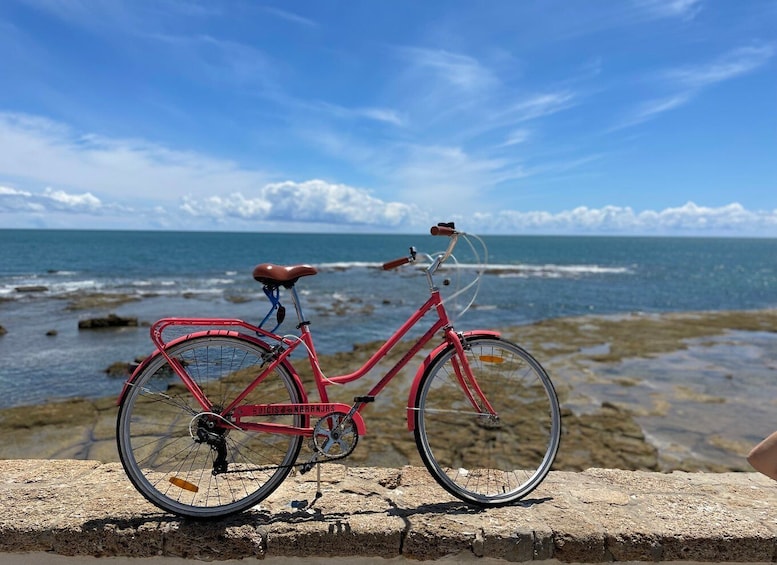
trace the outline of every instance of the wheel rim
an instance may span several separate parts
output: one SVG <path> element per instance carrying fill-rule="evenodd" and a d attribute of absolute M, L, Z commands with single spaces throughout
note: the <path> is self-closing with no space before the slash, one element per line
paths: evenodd
<path fill-rule="evenodd" d="M 468 344 L 467 357 L 483 391 L 498 413 L 498 418 L 476 411 L 463 393 L 450 360 L 456 355 L 452 349 L 443 354 L 430 368 L 419 391 L 417 402 L 416 439 L 422 459 L 435 479 L 448 491 L 461 499 L 484 505 L 506 504 L 524 497 L 535 488 L 547 474 L 558 450 L 560 434 L 560 415 L 556 394 L 548 377 L 539 364 L 519 347 L 499 340 L 473 340 Z"/>
<path fill-rule="evenodd" d="M 211 401 L 213 410 L 203 410 L 176 376 L 170 374 L 170 368 L 161 356 L 152 362 L 138 379 L 122 405 L 118 422 L 118 433 L 120 457 L 130 479 L 144 496 L 158 506 L 173 513 L 196 517 L 216 517 L 239 511 L 254 505 L 271 493 L 285 478 L 300 449 L 301 437 L 243 432 L 223 417 L 216 417 L 215 413 L 234 399 L 261 366 L 263 349 L 250 342 L 228 338 L 201 338 L 184 342 L 170 351 Z M 299 402 L 299 394 L 293 380 L 284 369 L 279 368 L 251 392 L 245 400 L 246 404 Z M 261 420 L 296 425 L 301 425 L 300 416 L 275 416 Z"/>

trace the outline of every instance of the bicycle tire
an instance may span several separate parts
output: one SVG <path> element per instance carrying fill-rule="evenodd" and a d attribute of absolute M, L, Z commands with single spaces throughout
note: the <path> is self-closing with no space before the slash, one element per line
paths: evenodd
<path fill-rule="evenodd" d="M 302 442 L 302 436 L 242 431 L 228 425 L 207 429 L 208 421 L 213 422 L 171 368 L 163 355 L 157 354 L 131 383 L 120 405 L 117 420 L 117 441 L 120 460 L 131 482 L 144 497 L 163 510 L 182 516 L 199 519 L 216 518 L 239 512 L 256 505 L 274 491 L 288 475 L 299 453 Z M 167 353 L 179 362 L 212 404 L 211 411 L 216 413 L 235 399 L 258 373 L 269 347 L 255 341 L 235 336 L 202 336 L 186 339 L 170 348 Z M 303 397 L 297 382 L 284 366 L 280 365 L 247 395 L 242 404 L 299 403 Z M 302 426 L 302 416 L 263 416 L 262 421 Z"/>
<path fill-rule="evenodd" d="M 451 345 L 439 353 L 422 376 L 415 400 L 415 441 L 424 464 L 438 483 L 451 494 L 466 502 L 481 506 L 503 506 L 520 500 L 531 492 L 544 480 L 552 465 L 559 447 L 561 432 L 561 416 L 556 392 L 546 371 L 529 353 L 517 345 L 495 336 L 469 337 L 464 343 L 465 353 L 477 383 L 498 415 L 495 420 L 484 410 L 474 410 L 456 376 L 452 360 L 458 358 L 455 348 Z"/>

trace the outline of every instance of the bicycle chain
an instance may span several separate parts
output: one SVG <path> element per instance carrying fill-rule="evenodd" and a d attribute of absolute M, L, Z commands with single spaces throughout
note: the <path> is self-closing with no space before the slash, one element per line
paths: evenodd
<path fill-rule="evenodd" d="M 263 472 L 273 470 L 290 468 L 293 469 L 298 467 L 303 474 L 311 469 L 315 464 L 330 463 L 347 458 L 356 448 L 358 444 L 359 435 L 355 429 L 353 430 L 354 438 L 353 443 L 347 452 L 337 455 L 330 455 L 320 450 L 315 444 L 315 440 L 311 439 L 311 446 L 314 452 L 313 456 L 309 461 L 300 463 L 295 463 L 287 465 L 278 465 L 266 466 L 246 469 L 224 470 L 216 474 L 242 473 L 249 472 Z M 322 417 L 317 424 L 333 414 L 337 414 L 346 415 L 339 413 L 331 413 Z M 348 419 L 349 423 L 352 425 L 353 421 Z M 319 454 L 323 457 L 319 459 Z"/>
<path fill-rule="evenodd" d="M 300 463 L 296 463 L 285 465 L 276 465 L 259 467 L 244 469 L 227 470 L 219 472 L 218 474 L 247 473 L 250 472 L 261 472 L 280 469 L 293 469 L 297 467 L 301 469 L 309 465 L 320 464 L 328 464 L 348 457 L 353 451 L 352 450 L 345 454 L 334 456 L 329 456 L 324 459 Z M 354 445 L 354 450 L 358 441 L 358 435 Z"/>

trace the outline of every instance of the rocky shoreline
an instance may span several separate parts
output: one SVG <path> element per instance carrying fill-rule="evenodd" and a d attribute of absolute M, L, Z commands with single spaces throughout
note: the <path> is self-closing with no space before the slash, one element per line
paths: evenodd
<path fill-rule="evenodd" d="M 741 438 L 721 442 L 730 455 L 724 462 L 695 457 L 668 457 L 648 436 L 636 410 L 613 392 L 611 400 L 594 401 L 584 406 L 576 396 L 581 385 L 606 377 L 611 390 L 634 388 L 637 378 L 629 374 L 618 374 L 618 366 L 626 360 L 638 358 L 659 362 L 661 357 L 686 349 L 691 341 L 736 332 L 777 333 L 777 310 L 678 313 L 657 315 L 635 314 L 625 316 L 564 318 L 504 330 L 505 336 L 521 344 L 541 361 L 553 378 L 563 409 L 563 442 L 553 469 L 567 471 L 578 471 L 593 467 L 650 471 L 746 471 L 750 468 L 744 460 L 749 444 Z M 116 398 L 75 399 L 32 407 L 22 407 L 0 410 L 0 429 L 5 439 L 0 445 L 0 459 L 64 459 L 97 460 L 105 463 L 117 461 L 115 438 Z M 406 390 L 400 390 L 365 414 L 368 424 L 369 448 L 357 449 L 348 460 L 348 465 L 390 467 L 420 464 L 412 437 L 403 420 Z M 327 356 L 322 362 L 330 374 L 351 369 L 368 356 L 373 348 L 368 344 L 354 347 L 354 351 Z M 760 369 L 777 373 L 777 366 Z M 710 402 L 699 398 L 690 401 Z"/>

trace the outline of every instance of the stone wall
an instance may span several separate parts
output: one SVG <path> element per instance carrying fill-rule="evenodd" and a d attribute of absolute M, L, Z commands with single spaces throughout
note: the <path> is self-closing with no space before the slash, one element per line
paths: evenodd
<path fill-rule="evenodd" d="M 315 472 L 289 478 L 279 490 L 257 508 L 220 521 L 204 523 L 185 521 L 158 511 L 135 491 L 118 464 L 68 460 L 0 460 L 0 552 L 13 553 L 41 551 L 67 555 L 151 557 L 174 556 L 207 561 L 272 556 L 318 556 L 405 557 L 427 561 L 451 554 L 519 561 L 554 559 L 572 562 L 636 561 L 701 561 L 772 562 L 777 554 L 777 485 L 756 473 L 662 473 L 597 469 L 577 473 L 554 471 L 533 494 L 515 506 L 484 510 L 469 507 L 447 495 L 422 468 L 384 469 L 327 465 L 322 467 L 322 498 L 316 499 Z"/>

